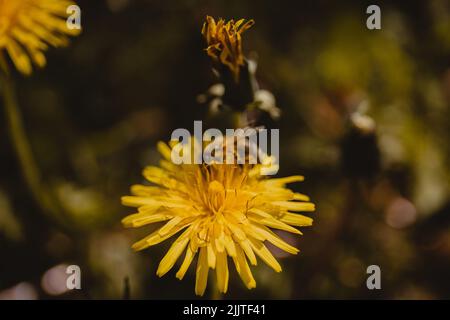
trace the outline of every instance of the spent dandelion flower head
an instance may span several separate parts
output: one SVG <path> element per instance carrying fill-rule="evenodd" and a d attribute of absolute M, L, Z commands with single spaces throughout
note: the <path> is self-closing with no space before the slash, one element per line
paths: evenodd
<path fill-rule="evenodd" d="M 218 290 L 223 293 L 227 292 L 229 277 L 229 259 L 234 265 L 236 270 L 246 287 L 250 289 L 257 286 L 249 265 L 257 265 L 257 256 L 278 273 L 283 269 L 265 244 L 269 243 L 291 254 L 297 254 L 299 250 L 286 242 L 275 233 L 274 229 L 282 230 L 300 235 L 301 233 L 296 227 L 312 226 L 312 219 L 297 212 L 313 212 L 315 207 L 306 195 L 294 192 L 285 186 L 290 183 L 303 181 L 303 176 L 292 176 L 281 178 L 271 178 L 261 175 L 261 164 L 183 164 L 176 165 L 171 161 L 172 147 L 160 141 L 158 148 L 163 157 L 159 166 L 150 166 L 144 169 L 143 176 L 153 185 L 134 185 L 131 189 L 132 195 L 123 197 L 122 204 L 137 208 L 137 212 L 122 219 L 123 226 L 135 228 L 155 223 L 165 222 L 157 230 L 133 245 L 134 250 L 142 250 L 160 243 L 172 237 L 177 237 L 159 264 L 156 274 L 161 277 L 172 269 L 180 257 L 185 256 L 175 276 L 181 280 L 197 255 L 195 291 L 196 295 L 203 295 L 207 285 L 209 269 L 215 270 Z M 190 148 L 184 148 L 182 152 L 191 152 Z"/>
<path fill-rule="evenodd" d="M 4 51 L 8 54 L 16 68 L 23 74 L 28 75 L 32 74 L 32 64 L 43 68 L 46 64 L 46 59 L 44 53 L 49 46 L 58 47 L 64 46 L 68 44 L 68 36 L 74 36 L 79 34 L 80 30 L 68 28 L 66 22 L 68 16 L 67 11 L 68 7 L 75 4 L 73 1 L 65 0 L 0 0 L 0 56 Z"/>
<path fill-rule="evenodd" d="M 207 16 L 202 29 L 202 33 L 207 43 L 206 52 L 213 60 L 226 66 L 232 73 L 235 81 L 238 82 L 239 78 L 239 68 L 245 64 L 245 60 L 242 48 L 242 34 L 254 24 L 254 20 L 241 19 L 236 21 L 232 20 L 227 22 L 223 19 L 220 19 L 216 22 L 214 18 L 210 16 Z"/>

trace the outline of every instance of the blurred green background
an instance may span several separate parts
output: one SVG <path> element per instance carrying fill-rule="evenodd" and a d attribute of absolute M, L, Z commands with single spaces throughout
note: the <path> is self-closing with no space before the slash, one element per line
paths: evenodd
<path fill-rule="evenodd" d="M 210 60 L 203 50 L 205 45 L 200 33 L 205 14 L 227 19 L 253 18 L 257 24 L 244 35 L 244 52 L 258 55 L 257 77 L 262 87 L 273 92 L 282 111 L 280 122 L 270 125 L 281 128 L 281 168 L 278 176 L 304 174 L 307 181 L 292 187 L 311 196 L 317 207 L 312 228 L 304 228 L 301 239 L 283 235 L 301 249 L 299 256 L 287 256 L 275 250 L 284 270 L 277 274 L 261 263 L 253 269 L 258 288 L 247 291 L 231 265 L 230 288 L 225 298 L 302 299 L 311 298 L 427 299 L 450 298 L 450 200 L 449 196 L 450 158 L 450 4 L 447 0 L 378 2 L 382 11 L 382 30 L 369 31 L 366 27 L 368 1 L 234 1 L 78 0 L 82 13 L 83 33 L 66 49 L 49 51 L 47 67 L 27 79 L 15 73 L 16 86 L 28 136 L 47 187 L 62 206 L 57 216 L 46 213 L 34 200 L 25 182 L 6 125 L 2 107 L 0 117 L 0 298 L 89 299 L 129 297 L 139 299 L 194 298 L 195 273 L 193 265 L 183 281 L 178 281 L 172 272 L 160 279 L 155 274 L 159 262 L 171 241 L 136 254 L 130 249 L 131 244 L 152 229 L 124 230 L 119 221 L 134 210 L 120 205 L 120 196 L 128 194 L 129 185 L 142 182 L 141 171 L 145 165 L 158 163 L 159 156 L 154 147 L 158 140 L 168 140 L 172 131 L 180 127 L 192 130 L 193 121 L 205 118 L 207 107 L 196 102 L 196 97 L 214 83 Z M 65 265 L 78 264 L 82 271 L 82 290 L 65 291 Z M 382 290 L 367 290 L 366 267 L 379 264 L 382 274 Z M 212 296 L 211 285 L 204 298 Z"/>

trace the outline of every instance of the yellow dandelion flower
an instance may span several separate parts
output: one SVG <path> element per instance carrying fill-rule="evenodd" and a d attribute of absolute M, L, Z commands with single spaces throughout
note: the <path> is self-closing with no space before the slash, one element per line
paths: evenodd
<path fill-rule="evenodd" d="M 207 54 L 215 60 L 227 66 L 231 71 L 236 82 L 239 80 L 239 68 L 244 65 L 244 56 L 242 50 L 242 39 L 241 35 L 254 24 L 254 20 L 249 20 L 241 19 L 237 21 L 231 20 L 226 23 L 224 19 L 219 19 L 217 24 L 213 17 L 207 16 L 202 29 L 202 34 L 206 40 L 208 46 L 206 49 Z"/>
<path fill-rule="evenodd" d="M 231 257 L 237 271 L 247 288 L 254 288 L 256 284 L 249 266 L 257 264 L 257 256 L 277 272 L 281 271 L 281 266 L 266 246 L 267 242 L 291 254 L 297 254 L 299 250 L 281 239 L 272 229 L 278 229 L 301 235 L 301 231 L 293 227 L 312 226 L 312 219 L 296 212 L 314 212 L 314 205 L 307 196 L 292 191 L 285 186 L 289 183 L 303 181 L 303 176 L 293 176 L 282 178 L 269 178 L 261 175 L 261 164 L 253 165 L 214 164 L 206 165 L 185 164 L 175 165 L 171 160 L 172 148 L 160 141 L 158 148 L 163 157 L 159 167 L 149 166 L 143 172 L 144 176 L 153 186 L 135 185 L 131 188 L 132 195 L 123 197 L 122 202 L 125 206 L 137 207 L 137 213 L 128 216 L 121 221 L 125 227 L 138 227 L 159 222 L 165 222 L 160 228 L 133 245 L 134 250 L 141 250 L 160 243 L 181 232 L 159 264 L 157 275 L 161 277 L 171 270 L 180 256 L 184 253 L 184 259 L 176 275 L 181 281 L 197 253 L 195 294 L 203 295 L 207 285 L 209 269 L 215 269 L 218 289 L 224 294 L 227 290 L 229 278 L 228 257 Z"/>
<path fill-rule="evenodd" d="M 65 46 L 68 42 L 67 36 L 73 36 L 79 34 L 79 30 L 67 28 L 66 21 L 68 15 L 66 11 L 69 6 L 74 4 L 74 2 L 67 0 L 0 0 L 0 54 L 5 50 L 18 70 L 25 75 L 30 75 L 32 72 L 32 63 L 39 67 L 44 67 L 46 64 L 46 59 L 43 52 L 47 50 L 49 45 L 56 47 Z"/>

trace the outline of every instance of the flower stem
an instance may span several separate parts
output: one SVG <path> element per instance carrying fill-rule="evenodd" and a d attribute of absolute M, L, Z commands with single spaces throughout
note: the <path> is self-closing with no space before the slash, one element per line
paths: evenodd
<path fill-rule="evenodd" d="M 21 113 L 17 103 L 14 87 L 12 80 L 7 72 L 0 72 L 0 93 L 3 98 L 4 104 L 5 116 L 7 124 L 7 129 L 10 136 L 15 153 L 18 160 L 23 177 L 34 199 L 44 213 L 49 214 L 53 218 L 63 222 L 61 215 L 62 210 L 59 207 L 58 201 L 56 201 L 55 196 L 44 187 L 39 169 L 34 158 L 30 144 L 25 131 Z"/>

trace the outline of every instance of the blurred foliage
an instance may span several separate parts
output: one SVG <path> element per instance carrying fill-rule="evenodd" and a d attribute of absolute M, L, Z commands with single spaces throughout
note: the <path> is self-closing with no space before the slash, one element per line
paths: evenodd
<path fill-rule="evenodd" d="M 299 241 L 302 252 L 297 256 L 287 256 L 275 251 L 285 270 L 277 275 L 261 264 L 254 272 L 258 287 L 248 292 L 239 281 L 231 280 L 228 298 L 449 298 L 450 243 L 450 147 L 450 4 L 447 0 L 416 1 L 396 1 L 382 4 L 382 30 L 370 31 L 365 28 L 367 1 L 230 1 L 78 0 L 82 10 L 83 34 L 66 49 L 49 51 L 47 68 L 28 78 L 14 75 L 27 133 L 44 180 L 62 206 L 62 221 L 44 212 L 34 200 L 24 181 L 5 122 L 4 107 L 0 113 L 0 298 L 123 298 L 127 276 L 131 298 L 193 298 L 194 273 L 191 267 L 184 282 L 177 281 L 172 273 L 159 280 L 155 274 L 157 264 L 170 243 L 139 253 L 131 252 L 130 245 L 150 230 L 142 230 L 142 234 L 121 229 L 120 219 L 131 211 L 120 204 L 120 196 L 128 193 L 127 186 L 141 181 L 140 171 L 145 165 L 157 163 L 159 157 L 154 147 L 158 140 L 167 140 L 173 129 L 182 127 L 192 130 L 193 121 L 206 118 L 207 109 L 196 102 L 196 96 L 215 83 L 199 29 L 206 14 L 227 18 L 253 18 L 257 23 L 246 35 L 243 51 L 258 57 L 258 81 L 275 94 L 282 113 L 279 123 L 271 125 L 281 128 L 281 175 L 303 173 L 307 178 L 298 191 L 308 193 L 317 205 L 313 226 L 299 240 L 285 236 L 291 242 Z M 53 290 L 42 276 L 58 275 L 59 265 L 76 264 L 82 268 L 82 290 L 65 293 Z M 369 291 L 366 287 L 366 267 L 372 264 L 380 265 L 382 272 L 382 290 Z M 230 279 L 237 279 L 233 270 Z"/>

